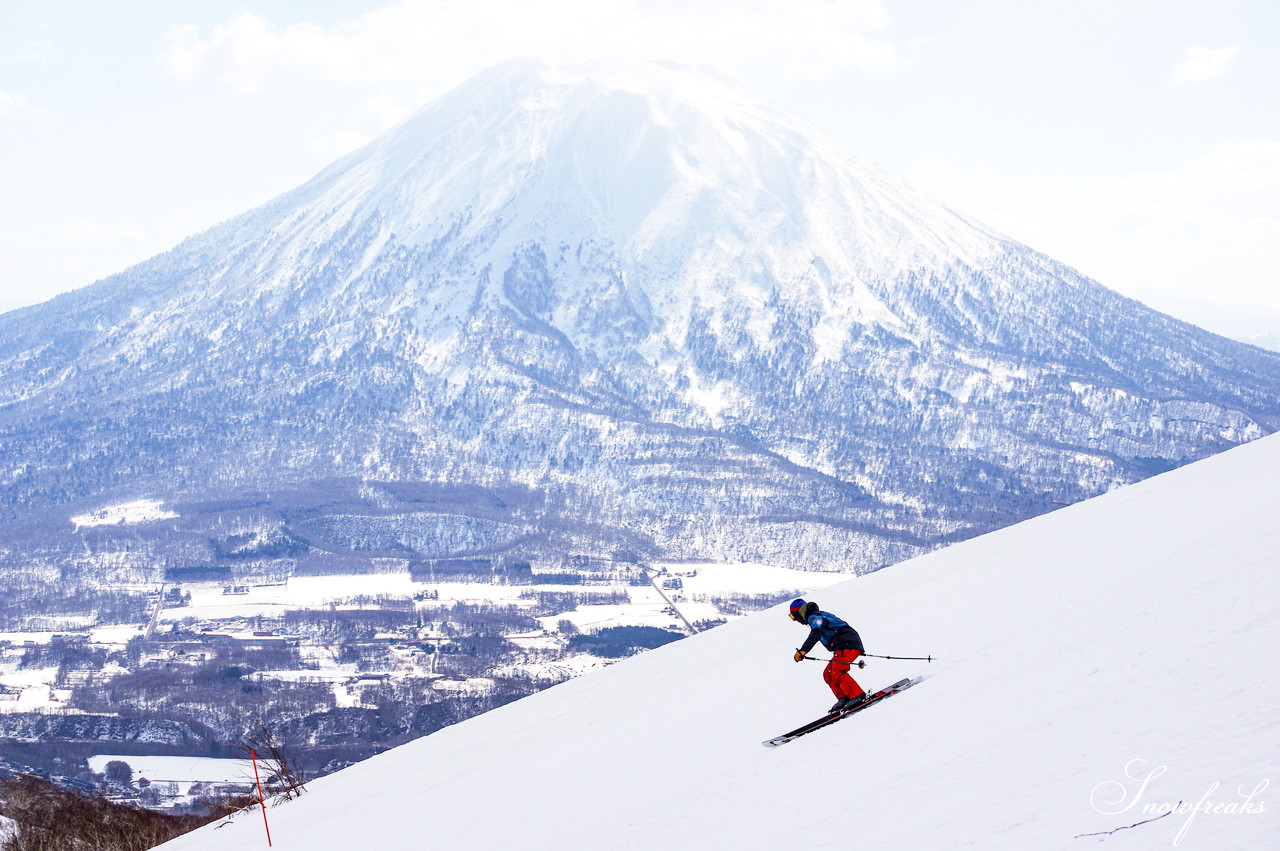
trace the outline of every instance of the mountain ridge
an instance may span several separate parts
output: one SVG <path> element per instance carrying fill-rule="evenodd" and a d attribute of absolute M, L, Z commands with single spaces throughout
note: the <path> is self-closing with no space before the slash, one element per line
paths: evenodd
<path fill-rule="evenodd" d="M 556 543 L 508 552 L 509 558 L 555 558 L 565 550 L 645 558 L 677 556 L 798 561 L 865 570 L 1107 489 L 1272 431 L 1280 421 L 1280 360 L 1157 314 L 947 208 L 715 75 L 648 63 L 557 67 L 514 61 L 483 73 L 294 190 L 97 285 L 0 319 L 0 430 L 10 471 L 0 506 L 11 520 L 94 508 L 106 500 L 161 496 L 179 500 L 325 484 L 359 502 L 348 482 L 411 481 L 533 488 L 555 509 L 524 528 Z"/>

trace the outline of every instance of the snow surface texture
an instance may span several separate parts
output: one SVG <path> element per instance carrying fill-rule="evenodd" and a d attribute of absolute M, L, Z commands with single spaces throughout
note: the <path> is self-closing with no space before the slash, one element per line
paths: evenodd
<path fill-rule="evenodd" d="M 1092 500 L 826 589 L 817 601 L 858 626 L 871 653 L 940 656 L 935 664 L 874 661 L 859 677 L 869 687 L 924 673 L 923 684 L 819 733 L 769 751 L 759 743 L 821 713 L 830 701 L 815 664 L 791 662 L 803 632 L 779 607 L 558 686 L 314 782 L 303 799 L 269 810 L 275 849 L 366 848 L 784 848 L 811 848 L 1030 849 L 1139 848 L 1236 849 L 1276 847 L 1275 786 L 1280 739 L 1274 654 L 1280 646 L 1280 586 L 1274 564 L 1280 545 L 1280 438 L 1270 437 Z M 261 813 L 254 811 L 219 829 L 210 826 L 163 846 L 169 849 L 265 848 Z M 1158 815 L 1143 808 L 1182 803 L 1202 810 L 1120 830 Z M 1205 812 L 1204 803 L 1254 809 L 1251 813 Z"/>

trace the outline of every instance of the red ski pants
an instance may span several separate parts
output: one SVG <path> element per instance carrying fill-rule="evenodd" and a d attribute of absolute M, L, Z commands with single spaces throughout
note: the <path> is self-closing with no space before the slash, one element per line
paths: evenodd
<path fill-rule="evenodd" d="M 837 698 L 855 698 L 864 693 L 864 689 L 850 676 L 849 671 L 851 665 L 863 652 L 856 649 L 841 649 L 833 652 L 833 659 L 825 668 L 823 674 L 825 681 Z"/>

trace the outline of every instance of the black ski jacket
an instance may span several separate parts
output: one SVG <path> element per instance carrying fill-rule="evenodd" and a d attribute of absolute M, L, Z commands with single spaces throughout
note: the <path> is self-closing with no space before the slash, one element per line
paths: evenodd
<path fill-rule="evenodd" d="M 827 650 L 833 651 L 845 649 L 855 649 L 866 652 L 858 632 L 841 619 L 827 612 L 817 612 L 809 617 L 806 623 L 812 630 L 799 649 L 806 654 L 820 641 Z"/>

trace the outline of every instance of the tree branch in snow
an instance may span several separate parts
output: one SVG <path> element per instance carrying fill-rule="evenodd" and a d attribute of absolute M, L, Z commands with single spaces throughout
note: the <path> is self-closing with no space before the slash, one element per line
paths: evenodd
<path fill-rule="evenodd" d="M 1133 828 L 1138 826 L 1156 821 L 1171 815 L 1183 802 L 1181 801 L 1167 812 L 1153 818 L 1117 828 L 1110 831 L 1091 833 L 1077 835 L 1073 838 L 1081 838 L 1095 836 L 1109 836 L 1121 830 Z"/>
<path fill-rule="evenodd" d="M 256 753 L 256 760 L 264 769 L 267 775 L 265 783 L 276 801 L 293 799 L 301 795 L 305 788 L 305 777 L 292 754 L 266 722 L 259 719 L 240 741 L 233 745 L 246 759 Z"/>

